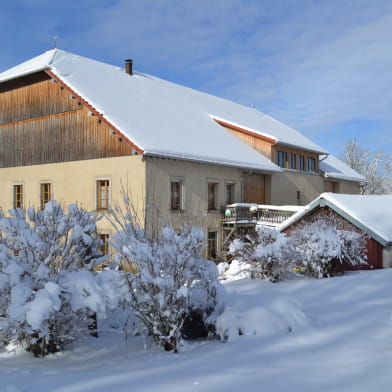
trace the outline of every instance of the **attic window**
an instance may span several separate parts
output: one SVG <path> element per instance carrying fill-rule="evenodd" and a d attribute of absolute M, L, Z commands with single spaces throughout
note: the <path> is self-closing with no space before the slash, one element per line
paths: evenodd
<path fill-rule="evenodd" d="M 286 166 L 287 156 L 287 152 L 278 150 L 277 153 L 276 157 L 276 161 L 277 165 L 283 168 L 287 167 Z"/>
<path fill-rule="evenodd" d="M 307 171 L 311 172 L 315 172 L 316 170 L 316 163 L 315 158 L 311 157 L 307 157 Z"/>
<path fill-rule="evenodd" d="M 305 169 L 305 159 L 303 155 L 300 155 L 299 158 L 299 162 L 298 160 L 299 165 L 298 169 L 301 171 L 304 171 Z"/>
<path fill-rule="evenodd" d="M 290 157 L 289 166 L 290 169 L 295 169 L 297 168 L 296 159 L 297 157 L 295 153 L 290 153 Z"/>

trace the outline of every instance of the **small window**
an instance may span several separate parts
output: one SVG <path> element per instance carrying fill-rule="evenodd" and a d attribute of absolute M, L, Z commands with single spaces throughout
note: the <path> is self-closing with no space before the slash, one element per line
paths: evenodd
<path fill-rule="evenodd" d="M 105 255 L 109 254 L 109 234 L 101 233 L 97 235 L 101 240 L 102 241 L 102 245 L 101 245 L 100 249 L 99 249 L 102 254 Z"/>
<path fill-rule="evenodd" d="M 41 183 L 40 186 L 40 206 L 41 210 L 44 210 L 45 208 L 46 203 L 47 203 L 52 199 L 51 190 L 51 184 L 49 183 Z"/>
<path fill-rule="evenodd" d="M 217 232 L 215 231 L 209 231 L 208 234 L 208 253 L 207 258 L 213 260 L 215 260 L 217 256 Z"/>
<path fill-rule="evenodd" d="M 13 186 L 13 208 L 18 208 L 23 209 L 23 186 L 22 184 L 18 184 Z"/>
<path fill-rule="evenodd" d="M 100 210 L 107 210 L 109 207 L 109 199 L 110 191 L 109 189 L 110 185 L 110 181 L 107 179 L 103 180 L 97 180 L 97 209 Z"/>
<path fill-rule="evenodd" d="M 218 184 L 214 182 L 209 182 L 208 185 L 208 210 L 216 210 L 217 206 L 217 188 Z"/>
<path fill-rule="evenodd" d="M 171 210 L 183 210 L 183 182 L 181 181 L 171 181 L 170 186 L 170 206 Z"/>
<path fill-rule="evenodd" d="M 226 186 L 226 205 L 229 205 L 234 203 L 235 201 L 235 184 L 233 183 L 227 183 Z"/>
<path fill-rule="evenodd" d="M 299 165 L 298 169 L 301 171 L 304 171 L 305 169 L 305 159 L 303 155 L 300 155 L 299 158 Z"/>
<path fill-rule="evenodd" d="M 311 172 L 315 172 L 316 171 L 315 164 L 315 158 L 309 157 L 307 159 L 307 171 Z"/>
<path fill-rule="evenodd" d="M 296 159 L 297 157 L 295 153 L 290 153 L 290 157 L 289 168 L 292 169 L 296 169 L 297 167 L 296 163 Z"/>
<path fill-rule="evenodd" d="M 287 156 L 287 152 L 283 151 L 277 151 L 277 155 L 276 160 L 277 165 L 283 168 L 287 167 L 286 166 Z"/>

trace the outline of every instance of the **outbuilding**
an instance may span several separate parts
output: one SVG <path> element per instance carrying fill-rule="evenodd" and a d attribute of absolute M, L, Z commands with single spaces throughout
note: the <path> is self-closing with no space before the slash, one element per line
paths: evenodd
<path fill-rule="evenodd" d="M 388 268 L 392 267 L 392 195 L 355 195 L 328 193 L 323 193 L 316 199 L 282 223 L 278 228 L 281 232 L 289 232 L 294 230 L 305 222 L 311 222 L 318 218 L 325 218 L 332 221 L 336 225 L 338 230 L 352 230 L 366 234 L 368 237 L 367 243 L 368 263 L 371 268 Z"/>

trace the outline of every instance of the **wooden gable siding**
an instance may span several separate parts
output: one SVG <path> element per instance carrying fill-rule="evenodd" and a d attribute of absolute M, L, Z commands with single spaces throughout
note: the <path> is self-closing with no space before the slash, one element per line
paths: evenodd
<path fill-rule="evenodd" d="M 334 225 L 335 225 L 338 230 L 355 231 L 359 232 L 359 229 L 344 218 L 328 207 L 322 207 L 313 211 L 301 218 L 301 219 L 290 226 L 284 232 L 289 233 L 297 229 L 305 223 L 311 223 L 319 219 L 324 219 Z"/>
<path fill-rule="evenodd" d="M 243 133 L 245 132 L 241 131 L 225 126 L 225 128 L 237 137 L 237 138 L 265 156 L 269 159 L 272 160 L 271 151 L 272 143 L 261 139 L 254 136 L 248 133 Z"/>
<path fill-rule="evenodd" d="M 285 230 L 286 234 L 294 231 L 304 224 L 313 222 L 320 218 L 324 219 L 336 226 L 337 230 L 354 231 L 359 233 L 363 233 L 360 229 L 348 221 L 343 217 L 328 207 L 322 207 L 313 211 Z M 369 266 L 354 267 L 345 263 L 340 267 L 338 267 L 336 271 L 364 269 L 378 269 L 383 267 L 383 261 L 382 246 L 372 238 L 367 238 L 367 261 Z"/>
<path fill-rule="evenodd" d="M 62 90 L 57 83 L 52 82 L 51 78 L 43 72 L 37 74 L 4 83 L 4 86 L 0 83 L 0 124 L 8 123 L 60 113 L 74 110 L 81 109 L 81 105 L 79 105 L 78 101 L 69 97 L 69 94 Z"/>
<path fill-rule="evenodd" d="M 109 129 L 109 127 L 94 116 L 77 100 L 72 97 L 66 90 L 43 73 L 39 73 L 0 85 L 0 167 L 8 167 L 101 158 L 130 155 L 131 147 Z"/>

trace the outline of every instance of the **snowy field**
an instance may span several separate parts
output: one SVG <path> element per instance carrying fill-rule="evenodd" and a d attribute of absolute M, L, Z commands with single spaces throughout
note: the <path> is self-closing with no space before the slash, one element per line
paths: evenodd
<path fill-rule="evenodd" d="M 26 352 L 0 353 L 0 392 L 24 392 L 151 391 L 167 392 L 184 391 L 298 391 L 302 392 L 343 391 L 392 391 L 392 297 L 391 292 L 392 270 L 357 273 L 343 277 L 320 280 L 306 280 L 274 284 L 244 279 L 225 283 L 227 291 L 227 309 L 220 321 L 222 327 L 230 325 L 227 344 L 214 341 L 200 341 L 188 343 L 179 354 L 168 353 L 150 346 L 140 338 L 134 337 L 127 340 L 120 334 L 102 334 L 99 339 L 89 338 L 61 353 L 38 360 Z M 243 336 L 237 336 L 238 328 Z"/>

